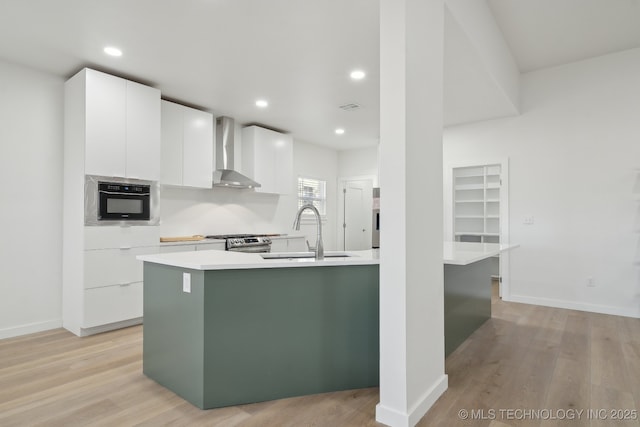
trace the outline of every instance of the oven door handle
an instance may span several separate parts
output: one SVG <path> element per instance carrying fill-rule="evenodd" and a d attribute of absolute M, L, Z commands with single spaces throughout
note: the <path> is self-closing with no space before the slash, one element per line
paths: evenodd
<path fill-rule="evenodd" d="M 252 253 L 266 253 L 270 252 L 271 246 L 262 245 L 258 246 L 254 246 L 250 246 L 240 247 L 228 248 L 227 251 L 237 252 Z"/>
<path fill-rule="evenodd" d="M 112 195 L 134 196 L 138 195 L 143 196 L 149 196 L 150 194 L 149 192 L 139 193 L 141 192 L 135 193 L 117 192 L 113 192 L 101 190 L 99 190 L 100 193 Z"/>

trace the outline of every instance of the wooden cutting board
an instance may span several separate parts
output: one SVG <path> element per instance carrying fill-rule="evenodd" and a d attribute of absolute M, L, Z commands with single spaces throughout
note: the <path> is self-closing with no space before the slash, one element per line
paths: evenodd
<path fill-rule="evenodd" d="M 205 236 L 199 235 L 194 235 L 193 236 L 189 236 L 167 237 L 160 237 L 160 242 L 172 242 L 191 241 L 197 241 L 205 239 Z"/>

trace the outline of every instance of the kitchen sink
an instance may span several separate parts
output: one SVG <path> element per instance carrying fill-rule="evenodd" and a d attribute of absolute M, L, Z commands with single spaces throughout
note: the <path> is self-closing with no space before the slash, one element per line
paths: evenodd
<path fill-rule="evenodd" d="M 277 260 L 286 259 L 315 258 L 315 252 L 274 252 L 272 253 L 262 253 L 260 254 L 263 259 L 275 259 Z M 346 252 L 332 251 L 328 251 L 324 253 L 325 260 L 327 258 L 338 258 L 351 257 L 356 256 Z"/>

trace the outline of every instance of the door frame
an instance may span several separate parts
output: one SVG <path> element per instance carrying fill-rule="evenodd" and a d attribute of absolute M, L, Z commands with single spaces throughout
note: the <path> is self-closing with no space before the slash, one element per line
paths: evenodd
<path fill-rule="evenodd" d="M 510 225 L 509 213 L 509 157 L 502 158 L 471 158 L 447 163 L 443 168 L 444 226 L 444 241 L 455 241 L 454 230 L 454 220 L 453 216 L 454 212 L 453 199 L 455 189 L 453 185 L 453 169 L 458 168 L 491 165 L 500 165 L 501 169 L 500 208 L 500 244 L 507 244 L 510 242 L 509 223 Z M 509 251 L 505 251 L 500 254 L 500 275 L 501 281 L 499 285 L 500 293 L 500 297 L 505 301 L 510 301 L 510 268 Z"/>
<path fill-rule="evenodd" d="M 337 247 L 344 251 L 345 250 L 344 245 L 345 240 L 344 235 L 344 229 L 343 225 L 345 220 L 344 215 L 344 198 L 342 190 L 348 182 L 357 181 L 363 181 L 367 180 L 371 181 L 372 187 L 373 189 L 377 184 L 377 176 L 373 175 L 359 175 L 355 176 L 350 176 L 338 177 L 337 184 L 337 207 L 338 211 L 336 229 L 336 237 Z"/>

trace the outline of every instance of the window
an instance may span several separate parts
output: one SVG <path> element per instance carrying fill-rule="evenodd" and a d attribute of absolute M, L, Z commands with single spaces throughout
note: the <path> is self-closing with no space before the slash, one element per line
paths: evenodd
<path fill-rule="evenodd" d="M 313 204 L 318 210 L 321 216 L 326 216 L 326 181 L 309 178 L 298 177 L 298 208 L 299 208 L 306 204 Z"/>

